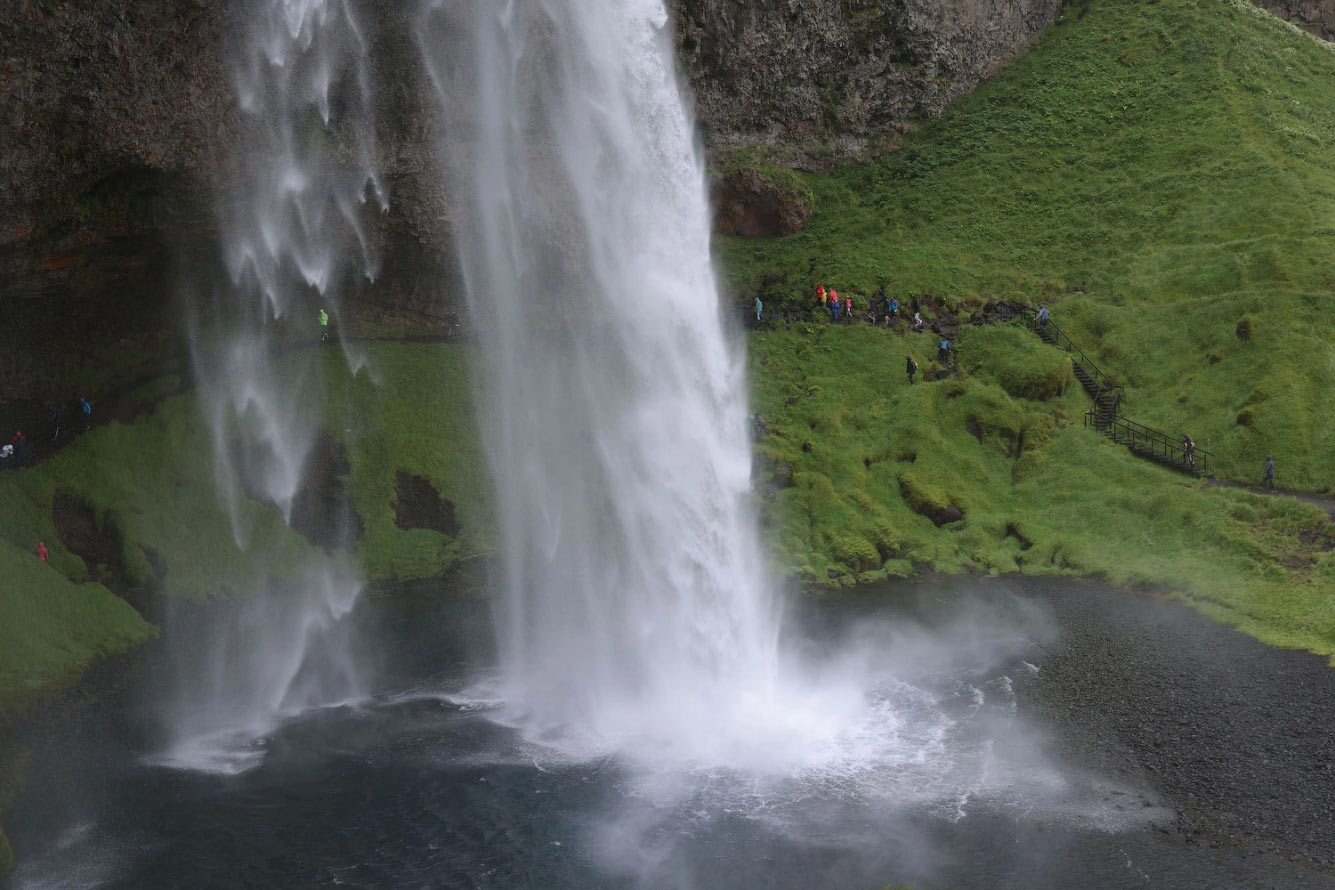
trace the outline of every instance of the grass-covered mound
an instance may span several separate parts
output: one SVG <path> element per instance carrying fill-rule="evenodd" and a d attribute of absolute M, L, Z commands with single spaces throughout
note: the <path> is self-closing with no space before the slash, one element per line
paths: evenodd
<path fill-rule="evenodd" d="M 1241 0 L 1101 0 L 1073 4 L 1033 51 L 886 157 L 806 178 L 816 209 L 804 233 L 783 239 L 724 239 L 724 267 L 730 285 L 747 297 L 760 292 L 771 312 L 791 307 L 806 315 L 818 283 L 832 284 L 863 306 L 882 285 L 902 298 L 930 293 L 931 312 L 997 296 L 1046 301 L 1061 325 L 1127 388 L 1129 415 L 1177 436 L 1186 431 L 1216 455 L 1211 470 L 1230 478 L 1256 481 L 1267 453 L 1275 454 L 1282 486 L 1323 492 L 1335 488 L 1335 438 L 1326 434 L 1335 405 L 1335 150 L 1335 49 Z"/>

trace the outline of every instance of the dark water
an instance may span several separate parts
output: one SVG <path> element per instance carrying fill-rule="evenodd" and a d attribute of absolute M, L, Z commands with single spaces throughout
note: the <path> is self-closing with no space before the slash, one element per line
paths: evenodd
<path fill-rule="evenodd" d="M 572 758 L 528 740 L 458 692 L 488 661 L 486 606 L 475 601 L 368 605 L 358 616 L 381 645 L 378 694 L 360 704 L 302 715 L 265 740 L 262 766 L 237 776 L 211 775 L 152 766 L 154 671 L 144 670 L 125 696 L 69 723 L 40 754 L 9 828 L 20 863 L 10 888 L 460 888 L 873 888 L 900 883 L 922 888 L 1231 887 L 1335 887 L 1329 875 L 1239 848 L 1187 844 L 1171 829 L 1175 810 L 1144 779 L 1134 763 L 1077 763 L 1054 730 L 1029 712 L 1027 690 L 1060 627 L 1042 605 L 1020 595 L 976 596 L 953 583 L 868 592 L 839 602 L 798 605 L 790 646 L 815 654 L 854 648 L 899 653 L 886 663 L 909 698 L 890 696 L 905 724 L 883 738 L 860 739 L 872 760 L 877 746 L 908 746 L 911 755 L 866 768 L 855 759 L 819 770 L 775 776 L 720 769 L 666 771 L 620 757 Z M 943 730 L 914 735 L 922 721 Z"/>

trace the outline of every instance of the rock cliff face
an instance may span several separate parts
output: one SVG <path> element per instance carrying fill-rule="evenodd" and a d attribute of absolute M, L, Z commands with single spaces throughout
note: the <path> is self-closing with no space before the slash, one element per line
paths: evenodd
<path fill-rule="evenodd" d="M 867 147 L 889 141 L 906 125 L 935 115 L 1021 53 L 1057 15 L 1067 0 L 751 0 L 679 0 L 677 38 L 681 57 L 697 99 L 699 117 L 707 143 L 716 149 L 765 145 L 782 147 L 785 156 L 812 159 L 855 156 Z"/>
<path fill-rule="evenodd" d="M 1253 0 L 1260 6 L 1306 29 L 1325 40 L 1335 40 L 1335 0 Z"/>

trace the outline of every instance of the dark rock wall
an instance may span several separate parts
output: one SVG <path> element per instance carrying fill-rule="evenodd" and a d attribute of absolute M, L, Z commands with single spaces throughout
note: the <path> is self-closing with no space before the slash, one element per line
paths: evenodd
<path fill-rule="evenodd" d="M 1258 5 L 1308 30 L 1312 33 L 1326 40 L 1335 40 L 1335 0 L 1252 0 Z"/>
<path fill-rule="evenodd" d="M 968 92 L 1026 49 L 1032 39 L 1054 20 L 1067 0 L 713 0 L 679 0 L 677 40 L 683 62 L 696 95 L 699 118 L 708 143 L 718 148 L 776 145 L 810 161 L 824 156 L 849 157 L 885 140 L 906 124 L 939 114 L 954 99 Z"/>

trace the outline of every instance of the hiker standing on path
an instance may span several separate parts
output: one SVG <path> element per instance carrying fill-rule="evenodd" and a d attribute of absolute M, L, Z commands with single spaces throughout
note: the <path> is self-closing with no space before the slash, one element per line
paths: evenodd
<path fill-rule="evenodd" d="M 1051 315 L 1045 305 L 1041 305 L 1037 316 L 1040 328 L 1045 331 Z"/>
<path fill-rule="evenodd" d="M 14 450 L 13 449 L 14 465 L 21 468 L 25 463 L 26 443 L 26 438 L 20 428 L 11 440 Z"/>
<path fill-rule="evenodd" d="M 1277 492 L 1278 490 L 1275 481 L 1275 464 L 1272 455 L 1267 455 L 1263 480 L 1263 485 L 1268 491 Z"/>
<path fill-rule="evenodd" d="M 54 429 L 53 441 L 58 440 L 63 422 L 63 410 L 58 404 L 52 408 L 52 421 Z"/>
<path fill-rule="evenodd" d="M 1184 459 L 1184 463 L 1191 468 L 1195 468 L 1194 452 L 1196 447 L 1194 441 L 1189 434 L 1184 433 L 1182 441 L 1183 445 Z"/>
<path fill-rule="evenodd" d="M 44 542 L 39 541 L 35 551 L 36 556 L 41 562 L 49 564 L 49 552 Z"/>
<path fill-rule="evenodd" d="M 950 344 L 949 340 L 943 337 L 939 344 L 938 353 L 939 360 L 943 366 L 947 364 L 949 358 Z"/>
<path fill-rule="evenodd" d="M 756 321 L 758 322 L 762 321 L 763 305 L 762 301 L 758 295 L 755 299 L 755 311 Z"/>
<path fill-rule="evenodd" d="M 329 333 L 328 329 L 329 315 L 322 306 L 319 311 L 319 316 L 321 332 L 321 342 L 329 342 Z"/>
<path fill-rule="evenodd" d="M 91 405 L 85 397 L 81 396 L 78 402 L 80 416 L 82 420 L 84 429 L 86 432 L 90 427 L 91 409 Z"/>
<path fill-rule="evenodd" d="M 851 322 L 853 319 L 853 305 L 851 295 L 845 296 L 845 320 Z"/>
<path fill-rule="evenodd" d="M 838 323 L 840 315 L 840 304 L 837 292 L 832 287 L 828 292 L 830 303 L 830 308 L 833 321 Z"/>
<path fill-rule="evenodd" d="M 909 384 L 914 385 L 916 372 L 918 368 L 918 364 L 911 355 L 906 356 L 906 371 L 908 376 Z"/>
<path fill-rule="evenodd" d="M 915 309 L 913 317 L 913 329 L 915 333 L 920 333 L 924 330 L 925 323 L 920 314 L 920 312 Z"/>
<path fill-rule="evenodd" d="M 818 284 L 817 290 L 818 300 L 823 309 L 826 305 L 827 300 L 826 293 L 826 287 L 822 284 Z"/>

